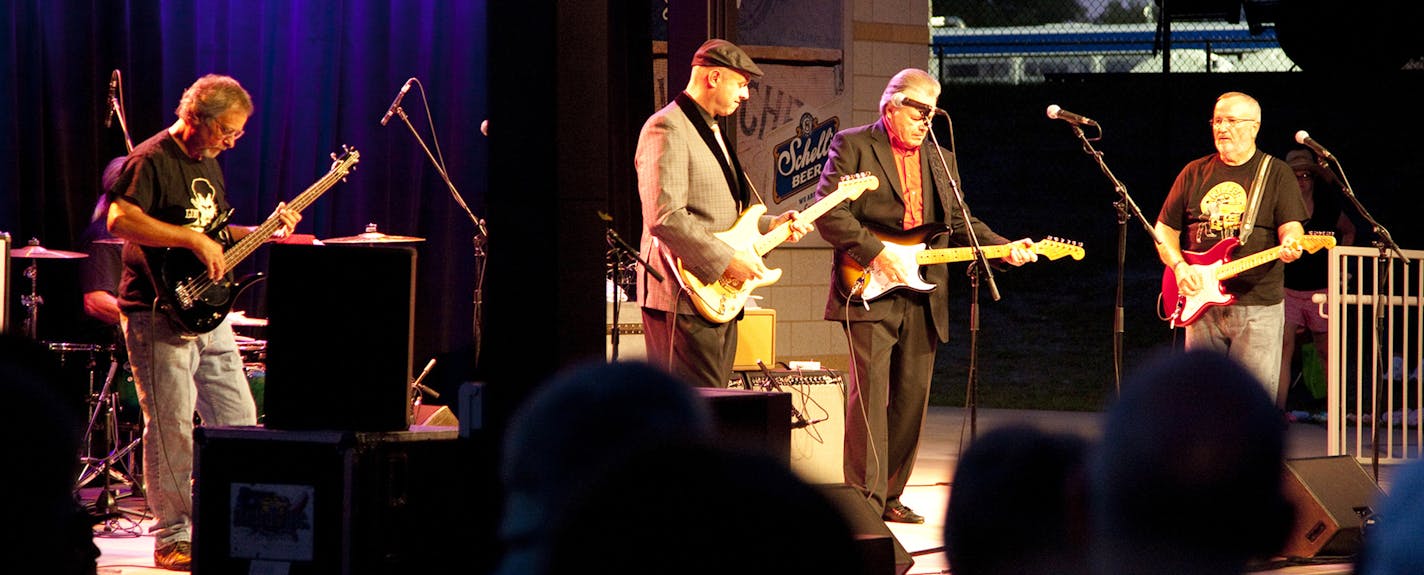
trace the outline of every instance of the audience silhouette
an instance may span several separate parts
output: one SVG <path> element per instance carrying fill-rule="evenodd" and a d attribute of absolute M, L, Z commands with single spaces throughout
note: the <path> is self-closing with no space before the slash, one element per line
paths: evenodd
<path fill-rule="evenodd" d="M 560 575 L 591 572 L 618 573 L 674 572 L 686 575 L 784 575 L 788 573 L 859 574 L 870 572 L 845 519 L 826 496 L 794 474 L 787 465 L 761 452 L 739 451 L 705 442 L 661 442 L 623 459 L 580 491 L 554 529 L 550 550 L 549 574 Z"/>
<path fill-rule="evenodd" d="M 1088 441 L 1077 435 L 1051 433 L 1021 424 L 996 428 L 977 438 L 961 455 L 956 466 L 944 526 L 944 539 L 949 566 L 955 575 L 1084 575 L 1088 570 L 1086 498 L 1084 480 Z"/>
<path fill-rule="evenodd" d="M 710 437 L 712 426 L 711 415 L 691 386 L 667 372 L 642 362 L 593 362 L 567 367 L 539 388 L 515 412 L 506 435 L 500 471 L 505 494 L 499 534 L 504 554 L 496 573 L 527 575 L 543 572 L 549 524 L 560 515 L 571 492 L 610 463 L 650 443 L 690 441 Z M 656 499 L 642 498 L 628 502 L 634 515 L 658 523 L 658 513 L 635 512 L 639 500 L 661 505 Z"/>
<path fill-rule="evenodd" d="M 1377 507 L 1378 511 L 1372 524 L 1367 525 L 1362 535 L 1362 545 L 1354 572 L 1360 575 L 1396 575 L 1424 573 L 1424 460 L 1417 460 L 1407 464 L 1398 471 L 1387 496 Z"/>
<path fill-rule="evenodd" d="M 1294 520 L 1294 509 L 1283 493 L 1284 435 L 1282 420 L 1264 386 L 1238 363 L 1217 352 L 1198 350 L 1153 357 L 1123 384 L 1121 396 L 1108 410 L 1101 440 L 1090 460 L 1090 515 L 1093 567 L 1103 575 L 1210 574 L 1242 573 L 1251 560 L 1270 558 L 1282 548 Z"/>
<path fill-rule="evenodd" d="M 13 429 L 22 431 L 24 437 L 7 443 L 7 458 L 19 467 L 0 474 L 0 492 L 12 495 L 6 511 L 18 520 L 4 522 L 0 530 L 0 553 L 22 573 L 79 574 L 96 574 L 99 550 L 93 541 L 92 527 L 97 522 L 84 511 L 73 493 L 78 471 L 84 417 L 55 392 L 65 383 L 57 359 L 44 345 L 24 337 L 0 334 L 0 409 L 0 420 Z"/>

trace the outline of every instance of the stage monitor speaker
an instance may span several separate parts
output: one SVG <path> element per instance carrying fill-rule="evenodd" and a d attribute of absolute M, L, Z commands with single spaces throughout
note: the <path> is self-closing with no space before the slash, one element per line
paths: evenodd
<path fill-rule="evenodd" d="M 789 460 L 791 402 L 789 394 L 737 389 L 696 388 L 700 395 L 707 403 L 719 442 L 732 447 L 760 451 L 782 461 Z"/>
<path fill-rule="evenodd" d="M 412 425 L 435 427 L 458 427 L 459 423 L 454 413 L 448 406 L 438 405 L 416 405 Z"/>
<path fill-rule="evenodd" d="M 904 575 L 914 565 L 913 557 L 898 540 L 882 519 L 875 513 L 868 500 L 854 488 L 844 483 L 820 485 L 821 492 L 840 510 L 855 537 L 863 562 L 862 573 L 878 575 Z"/>
<path fill-rule="evenodd" d="M 1363 521 L 1370 516 L 1383 493 L 1352 455 L 1293 459 L 1286 461 L 1285 493 L 1296 507 L 1297 517 L 1282 555 L 1289 557 L 1344 556 L 1355 554 L 1360 548 Z"/>
<path fill-rule="evenodd" d="M 410 427 L 411 385 L 415 299 L 416 251 L 409 246 L 307 245 L 274 244 L 270 249 L 268 289 L 268 334 L 264 410 L 264 424 L 271 429 L 301 430 L 400 431 Z"/>
<path fill-rule="evenodd" d="M 840 484 L 844 482 L 843 458 L 845 425 L 845 382 L 839 374 L 826 371 L 796 370 L 741 371 L 740 384 L 756 390 L 768 390 L 768 372 L 775 379 L 781 390 L 790 393 L 792 408 L 806 420 L 804 424 L 793 417 L 791 427 L 790 466 L 806 482 L 816 484 Z"/>

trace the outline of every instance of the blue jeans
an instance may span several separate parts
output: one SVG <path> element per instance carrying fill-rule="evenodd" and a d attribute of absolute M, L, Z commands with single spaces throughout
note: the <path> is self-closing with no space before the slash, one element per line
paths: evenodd
<path fill-rule="evenodd" d="M 1208 308 L 1197 320 L 1185 328 L 1185 348 L 1189 350 L 1198 349 L 1210 349 L 1226 354 L 1237 361 L 1258 378 L 1273 401 L 1278 389 L 1281 365 L 1284 319 L 1284 302 L 1266 306 L 1227 305 Z"/>
<path fill-rule="evenodd" d="M 147 502 L 156 519 L 150 530 L 154 535 L 156 549 L 191 539 L 194 410 L 206 425 L 256 425 L 256 408 L 230 324 L 227 320 L 210 332 L 196 336 L 183 336 L 163 312 L 123 312 L 121 322 L 145 426 L 143 434 L 144 482 Z"/>

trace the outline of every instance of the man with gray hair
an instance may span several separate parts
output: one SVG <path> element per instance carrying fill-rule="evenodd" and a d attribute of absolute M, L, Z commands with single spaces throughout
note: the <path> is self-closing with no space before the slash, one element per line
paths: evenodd
<path fill-rule="evenodd" d="M 884 249 L 892 236 L 924 232 L 923 240 L 935 247 L 967 244 L 971 232 L 982 246 L 1012 243 L 969 214 L 957 197 L 959 176 L 955 154 L 934 145 L 924 146 L 940 93 L 940 83 L 922 69 L 905 69 L 891 78 L 880 99 L 880 119 L 871 124 L 845 130 L 834 136 L 817 191 L 818 200 L 836 191 L 841 177 L 866 171 L 879 179 L 880 186 L 834 208 L 818 220 L 819 233 L 835 248 L 837 261 L 847 258 L 878 275 L 884 285 L 903 285 L 914 272 L 895 250 Z M 944 266 L 928 266 L 923 279 L 937 287 L 927 293 L 911 290 L 886 291 L 871 301 L 851 301 L 856 294 L 842 294 L 833 280 L 824 319 L 843 323 L 850 343 L 852 369 L 846 409 L 844 466 L 846 482 L 860 489 L 874 508 L 889 522 L 922 523 L 925 519 L 900 501 L 913 467 L 926 412 L 937 345 L 949 339 L 947 270 Z M 1029 240 L 1014 242 L 1006 261 L 1016 266 L 1036 259 Z"/>
<path fill-rule="evenodd" d="M 157 275 L 146 249 L 175 248 L 191 251 L 214 282 L 225 277 L 224 246 L 251 233 L 253 228 L 225 224 L 229 208 L 223 173 L 214 158 L 234 146 L 254 108 L 246 90 L 233 78 L 212 74 L 202 77 L 184 91 L 174 124 L 135 147 L 112 189 L 107 222 L 111 233 L 126 240 L 119 292 L 120 319 L 145 425 L 143 440 L 144 479 L 147 501 L 154 514 L 155 565 L 170 570 L 190 570 L 193 454 L 193 416 L 195 408 L 205 425 L 256 425 L 256 408 L 230 324 L 226 320 L 208 333 L 189 334 L 160 307 Z M 292 233 L 301 217 L 296 211 L 279 205 L 278 212 L 285 233 Z"/>

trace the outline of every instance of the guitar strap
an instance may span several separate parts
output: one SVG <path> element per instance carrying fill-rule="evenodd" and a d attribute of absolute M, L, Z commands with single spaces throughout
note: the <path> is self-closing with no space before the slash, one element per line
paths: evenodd
<path fill-rule="evenodd" d="M 1263 151 L 1258 150 L 1261 157 L 1250 191 L 1250 204 L 1243 218 L 1239 240 L 1240 246 L 1245 246 L 1255 225 L 1255 221 L 1261 199 L 1266 178 L 1273 157 Z"/>

